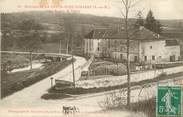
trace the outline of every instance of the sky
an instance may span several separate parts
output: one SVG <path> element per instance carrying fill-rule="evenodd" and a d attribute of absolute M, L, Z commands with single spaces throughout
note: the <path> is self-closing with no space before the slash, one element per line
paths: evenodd
<path fill-rule="evenodd" d="M 42 11 L 46 10 L 57 11 L 65 11 L 81 13 L 91 14 L 99 16 L 119 17 L 122 17 L 120 10 L 124 11 L 123 10 L 124 7 L 122 7 L 121 0 L 60 0 L 62 6 L 74 6 L 74 7 L 79 5 L 86 6 L 93 6 L 90 8 L 49 8 L 31 8 L 37 6 L 38 6 L 41 0 L 0 0 L 0 12 L 13 12 L 32 11 Z M 130 11 L 129 17 L 133 18 L 137 17 L 137 12 L 140 11 L 143 13 L 143 17 L 146 17 L 147 13 L 150 9 L 152 10 L 156 19 L 183 19 L 183 0 L 137 0 L 139 1 Z M 47 0 L 50 6 L 52 5 L 54 0 Z M 24 7 L 26 6 L 30 7 L 28 8 Z"/>

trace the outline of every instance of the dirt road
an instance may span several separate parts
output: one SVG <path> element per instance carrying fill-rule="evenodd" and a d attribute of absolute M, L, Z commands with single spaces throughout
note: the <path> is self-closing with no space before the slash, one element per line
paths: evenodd
<path fill-rule="evenodd" d="M 3 115 L 3 117 L 33 117 L 30 115 L 34 115 L 34 117 L 52 117 L 63 116 L 62 109 L 62 105 L 70 106 L 74 105 L 79 108 L 81 112 L 80 114 L 86 114 L 100 111 L 102 109 L 98 106 L 100 102 L 105 100 L 106 96 L 107 95 L 111 93 L 112 92 L 106 92 L 94 94 L 88 94 L 65 99 L 61 100 L 43 100 L 40 98 L 43 94 L 47 92 L 47 89 L 49 89 L 51 84 L 50 83 L 50 77 L 54 77 L 55 78 L 63 76 L 64 79 L 67 78 L 67 74 L 71 72 L 72 70 L 72 66 L 70 65 L 63 70 L 33 85 L 13 94 L 9 96 L 2 100 L 0 105 L 4 108 L 0 108 L 0 116 Z M 151 97 L 155 96 L 156 92 L 157 83 L 152 84 L 154 85 L 148 85 L 142 89 L 141 87 L 132 87 L 131 97 L 132 97 L 130 101 L 135 102 L 139 100 L 147 99 Z M 75 67 L 77 68 L 78 67 L 87 62 L 85 59 L 80 57 L 76 57 Z M 159 84 L 166 85 L 173 85 L 175 84 L 176 80 L 167 80 L 169 81 L 162 82 Z M 121 112 L 120 117 L 125 117 L 129 116 L 130 112 Z M 182 81 L 183 77 L 181 77 Z"/>

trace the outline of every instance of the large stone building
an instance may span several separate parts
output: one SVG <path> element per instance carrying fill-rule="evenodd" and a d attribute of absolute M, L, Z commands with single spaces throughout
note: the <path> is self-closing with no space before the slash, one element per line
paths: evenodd
<path fill-rule="evenodd" d="M 168 62 L 175 61 L 179 60 L 180 56 L 180 47 L 176 39 L 172 39 L 163 37 L 143 27 L 140 27 L 140 28 L 130 32 L 133 32 L 129 34 L 130 36 L 130 61 L 135 62 L 155 63 L 162 62 Z M 96 30 L 92 30 L 89 34 L 85 36 L 84 43 L 84 54 L 89 56 L 93 55 L 96 57 L 104 57 L 113 58 L 119 60 L 125 60 L 126 58 L 126 39 L 125 32 L 124 30 L 118 31 L 107 29 L 94 29 Z"/>

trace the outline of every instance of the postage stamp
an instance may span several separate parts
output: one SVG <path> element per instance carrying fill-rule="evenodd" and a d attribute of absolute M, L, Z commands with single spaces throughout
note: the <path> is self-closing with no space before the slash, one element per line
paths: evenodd
<path fill-rule="evenodd" d="M 182 109 L 181 105 L 182 101 L 181 91 L 181 87 L 177 86 L 170 87 L 164 86 L 159 86 L 158 89 L 157 100 L 156 109 L 157 113 L 156 111 L 157 116 L 162 116 L 166 115 L 171 116 L 181 116 L 181 107 Z"/>

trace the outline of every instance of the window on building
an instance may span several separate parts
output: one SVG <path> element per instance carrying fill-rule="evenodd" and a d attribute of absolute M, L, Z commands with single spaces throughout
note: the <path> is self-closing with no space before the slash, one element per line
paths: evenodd
<path fill-rule="evenodd" d="M 123 57 L 123 54 L 120 54 L 120 58 L 122 61 Z"/>
<path fill-rule="evenodd" d="M 155 60 L 155 56 L 152 56 L 152 60 Z"/>
<path fill-rule="evenodd" d="M 147 61 L 147 56 L 144 56 L 144 61 Z"/>
<path fill-rule="evenodd" d="M 171 55 L 173 56 L 170 56 L 170 62 L 175 62 L 175 55 Z"/>
<path fill-rule="evenodd" d="M 123 46 L 121 46 L 120 51 L 123 51 Z"/>
<path fill-rule="evenodd" d="M 109 39 L 108 41 L 108 48 L 112 47 L 111 46 L 111 43 Z"/>
<path fill-rule="evenodd" d="M 138 57 L 136 56 L 134 56 L 134 62 L 137 62 L 138 61 Z"/>
<path fill-rule="evenodd" d="M 98 46 L 97 50 L 99 51 L 100 50 Z"/>
<path fill-rule="evenodd" d="M 167 40 L 165 42 L 167 47 L 168 46 L 175 46 L 179 45 L 178 41 L 176 40 Z"/>
<path fill-rule="evenodd" d="M 150 46 L 150 49 L 152 49 L 152 46 Z"/>

